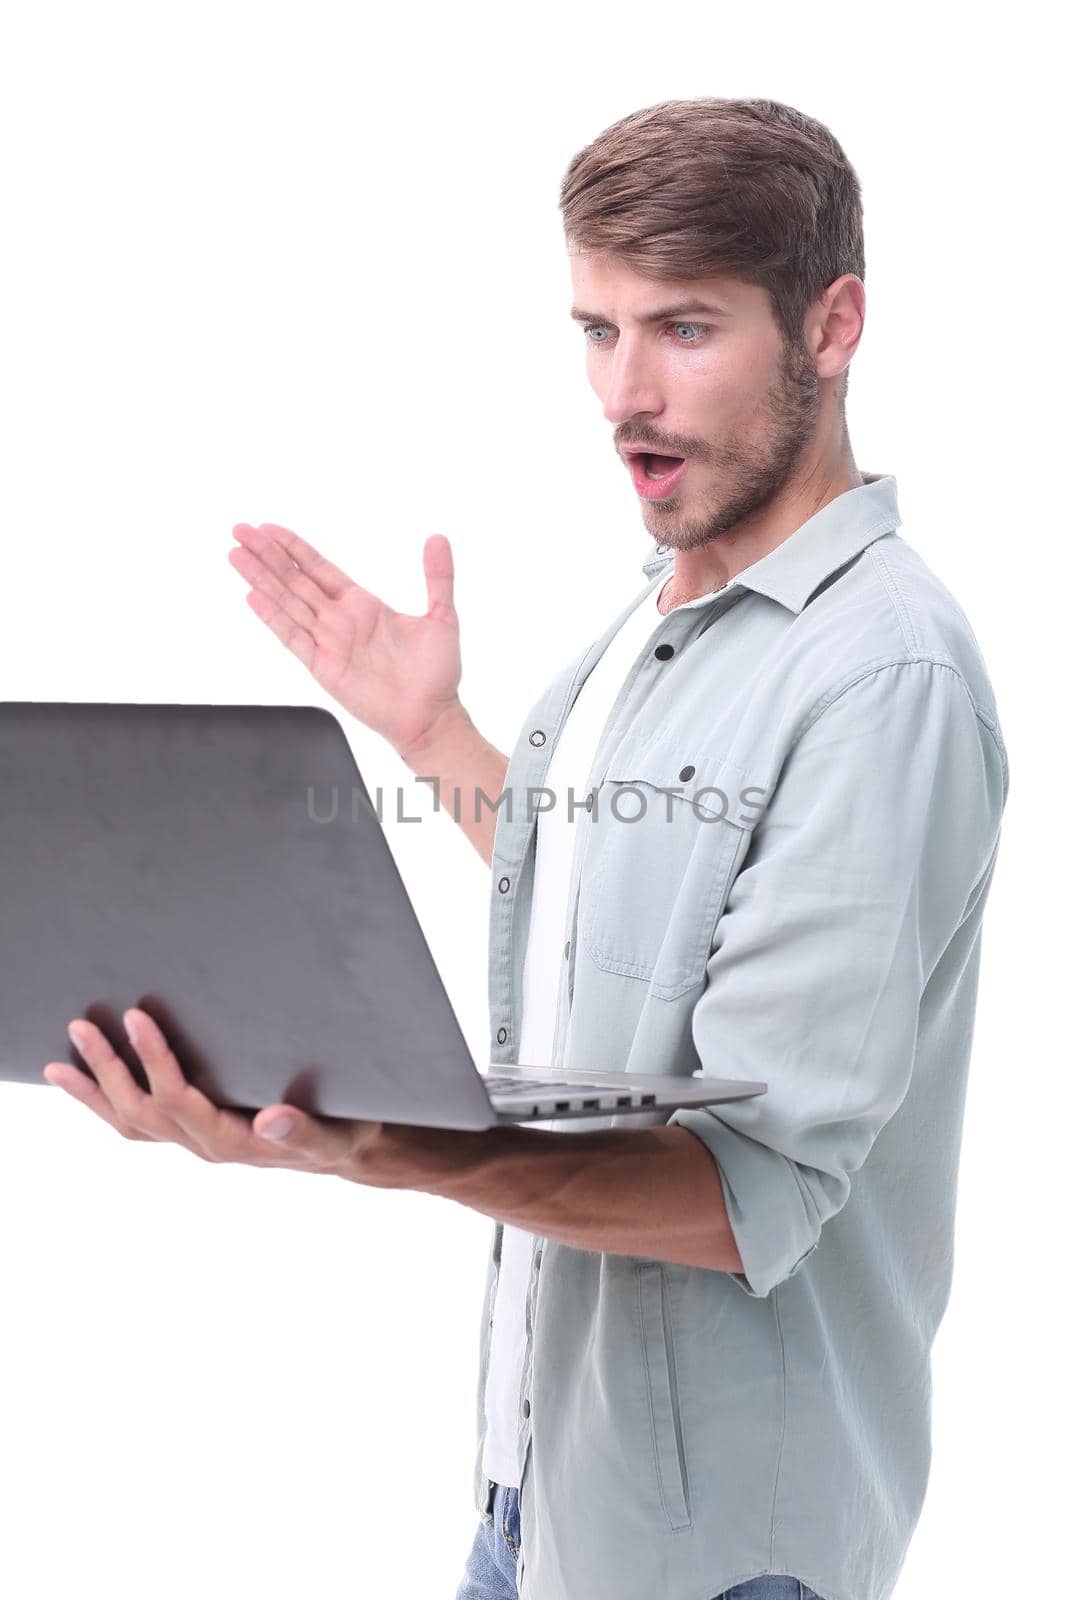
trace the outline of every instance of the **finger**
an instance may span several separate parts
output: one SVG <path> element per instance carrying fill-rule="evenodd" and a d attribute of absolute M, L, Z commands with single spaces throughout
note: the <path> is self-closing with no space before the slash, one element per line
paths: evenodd
<path fill-rule="evenodd" d="M 224 1147 L 236 1137 L 242 1143 L 247 1142 L 248 1121 L 235 1112 L 219 1107 L 197 1087 L 189 1082 L 160 1027 L 146 1011 L 132 1008 L 123 1015 L 127 1033 L 142 1064 L 150 1086 L 149 1104 L 190 1139 L 216 1159 L 231 1159 Z"/>
<path fill-rule="evenodd" d="M 91 1069 L 100 1093 L 109 1107 L 119 1131 L 132 1130 L 153 1139 L 178 1143 L 198 1154 L 203 1153 L 191 1145 L 184 1130 L 171 1121 L 134 1079 L 124 1061 L 118 1056 L 101 1030 L 86 1019 L 80 1017 L 68 1027 L 73 1042 Z M 102 1104 L 93 1097 L 93 1107 L 103 1109 Z M 71 1087 L 68 1079 L 61 1086 Z"/>
<path fill-rule="evenodd" d="M 258 617 L 266 624 L 285 647 L 291 651 L 306 669 L 311 670 L 316 655 L 316 642 L 311 633 L 291 618 L 287 612 L 268 597 L 253 589 L 246 594 L 246 601 Z"/>
<path fill-rule="evenodd" d="M 283 617 L 313 640 L 318 626 L 318 617 L 313 608 L 284 584 L 248 550 L 230 550 L 230 563 L 251 586 L 251 594 L 258 596 L 262 603 L 254 609 L 266 619 Z M 330 603 L 323 596 L 323 605 Z"/>
<path fill-rule="evenodd" d="M 116 1053 L 103 1033 L 96 1025 L 85 1019 L 77 1019 L 68 1026 L 68 1034 L 90 1068 L 97 1083 L 120 1121 L 134 1127 L 142 1127 L 148 1097 L 136 1082 L 125 1063 Z"/>
<path fill-rule="evenodd" d="M 319 607 L 330 603 L 318 585 L 309 578 L 280 550 L 275 549 L 274 557 L 269 557 L 239 543 L 237 548 L 229 552 L 230 566 L 235 566 L 243 579 L 286 610 L 294 621 L 309 629 L 314 629 Z"/>
<path fill-rule="evenodd" d="M 151 1100 L 167 1120 L 183 1132 L 189 1140 L 213 1160 L 262 1163 L 274 1155 L 277 1146 L 254 1133 L 250 1118 L 229 1108 L 220 1107 L 186 1078 L 167 1040 L 155 1020 L 145 1011 L 131 1007 L 123 1016 L 127 1031 L 142 1063 L 151 1088 Z"/>
<path fill-rule="evenodd" d="M 274 539 L 288 555 L 320 588 L 330 599 L 338 599 L 353 582 L 343 571 L 328 560 L 310 544 L 292 531 L 280 525 L 265 523 L 258 526 L 260 531 Z"/>
<path fill-rule="evenodd" d="M 252 562 L 258 562 L 309 605 L 310 610 L 319 611 L 333 597 L 301 568 L 271 534 L 242 521 L 234 529 L 234 537 L 238 542 L 237 550 L 230 550 L 230 558 L 245 557 Z"/>
<path fill-rule="evenodd" d="M 429 612 L 439 609 L 450 612 L 454 611 L 453 597 L 454 579 L 454 562 L 449 541 L 443 533 L 430 536 L 424 543 L 423 561 Z"/>
<path fill-rule="evenodd" d="M 80 1069 L 65 1062 L 49 1062 L 44 1069 L 43 1076 L 48 1083 L 62 1089 L 73 1098 L 79 1100 L 104 1121 L 125 1137 L 132 1140 L 149 1140 L 151 1135 L 129 1127 L 121 1123 L 110 1103 L 99 1086 Z"/>

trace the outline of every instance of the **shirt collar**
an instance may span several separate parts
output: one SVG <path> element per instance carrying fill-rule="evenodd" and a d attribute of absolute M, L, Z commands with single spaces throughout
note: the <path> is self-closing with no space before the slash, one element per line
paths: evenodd
<path fill-rule="evenodd" d="M 862 473 L 863 484 L 839 495 L 817 511 L 769 553 L 735 575 L 734 584 L 762 593 L 798 614 L 821 582 L 878 538 L 900 526 L 896 479 L 894 475 Z M 656 552 L 645 560 L 641 569 L 650 580 L 673 563 L 674 553 L 657 545 Z"/>

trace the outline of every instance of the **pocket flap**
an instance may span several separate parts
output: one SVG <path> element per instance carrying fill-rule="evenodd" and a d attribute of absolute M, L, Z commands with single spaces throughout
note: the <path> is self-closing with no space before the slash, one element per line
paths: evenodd
<path fill-rule="evenodd" d="M 713 749 L 702 747 L 696 739 L 690 751 L 676 735 L 639 745 L 624 739 L 606 765 L 605 782 L 614 785 L 643 785 L 676 796 L 670 806 L 686 803 L 705 821 L 724 820 L 745 830 L 755 828 L 770 797 L 770 786 L 761 784 L 756 774 Z"/>

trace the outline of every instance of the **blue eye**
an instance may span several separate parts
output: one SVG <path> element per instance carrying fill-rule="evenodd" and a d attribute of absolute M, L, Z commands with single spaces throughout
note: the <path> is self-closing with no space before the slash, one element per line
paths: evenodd
<path fill-rule="evenodd" d="M 583 331 L 586 341 L 591 344 L 603 344 L 607 342 L 605 339 L 591 338 L 590 335 L 607 327 L 603 324 L 589 324 L 584 326 Z M 697 330 L 698 336 L 708 331 L 708 326 L 697 323 L 682 322 L 669 325 L 675 329 L 688 329 Z M 684 345 L 691 345 L 698 342 L 698 338 L 684 338 L 679 341 Z"/>

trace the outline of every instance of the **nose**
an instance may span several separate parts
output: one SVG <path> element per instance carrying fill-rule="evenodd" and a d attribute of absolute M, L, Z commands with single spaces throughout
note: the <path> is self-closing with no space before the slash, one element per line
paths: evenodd
<path fill-rule="evenodd" d="M 637 416 L 654 417 L 663 410 L 663 395 L 652 369 L 635 342 L 628 342 L 624 334 L 620 334 L 615 348 L 599 370 L 603 380 L 602 400 L 604 418 L 615 427 Z"/>

